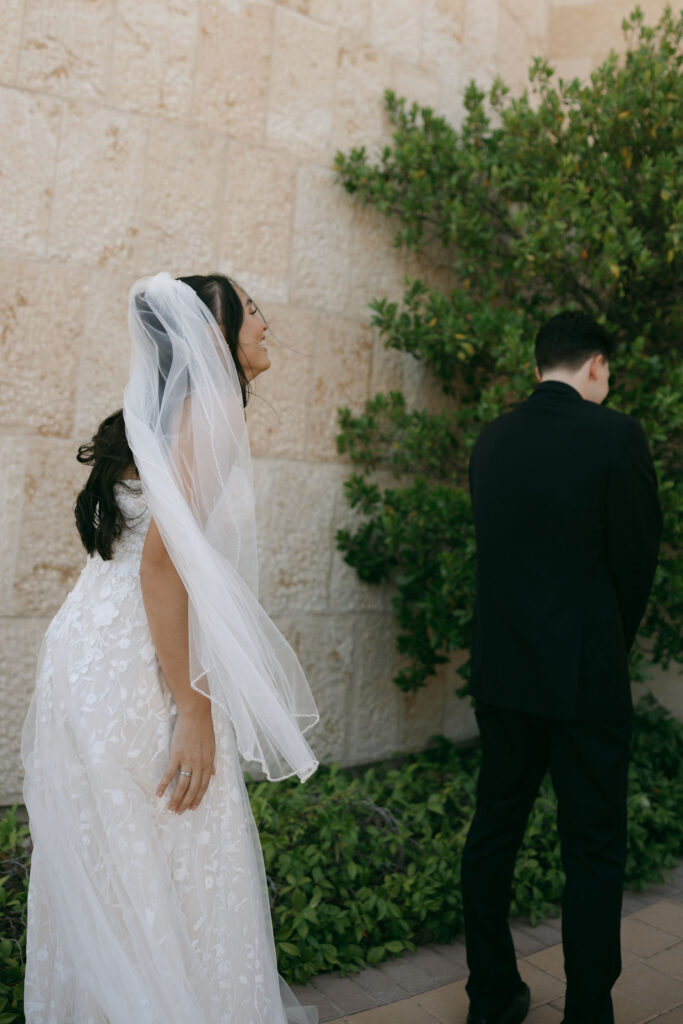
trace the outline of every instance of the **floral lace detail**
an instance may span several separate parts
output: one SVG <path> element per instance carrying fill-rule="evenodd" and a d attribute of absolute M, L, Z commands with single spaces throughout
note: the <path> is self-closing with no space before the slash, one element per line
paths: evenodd
<path fill-rule="evenodd" d="M 139 667 L 137 663 L 141 661 L 145 672 L 155 671 L 156 657 L 145 614 L 139 580 L 140 559 L 150 520 L 150 513 L 139 486 L 117 484 L 117 499 L 130 524 L 114 544 L 112 559 L 104 561 L 97 553 L 89 557 L 74 588 L 50 625 L 45 640 L 48 650 L 53 646 L 71 649 L 68 679 L 72 698 L 90 709 L 106 698 L 98 671 L 106 669 L 106 677 L 111 684 L 120 676 L 126 677 Z"/>
<path fill-rule="evenodd" d="M 117 485 L 117 498 L 128 522 L 108 561 L 90 556 L 75 586 L 48 628 L 40 658 L 35 693 L 24 731 L 25 795 L 35 847 L 30 888 L 25 1008 L 27 1024 L 286 1024 L 313 1024 L 316 1011 L 304 1010 L 278 978 L 262 857 L 229 721 L 214 709 L 217 772 L 198 810 L 179 816 L 167 811 L 168 795 L 158 800 L 154 792 L 164 770 L 176 709 L 159 668 L 142 600 L 138 568 L 151 516 L 140 487 L 132 482 Z"/>

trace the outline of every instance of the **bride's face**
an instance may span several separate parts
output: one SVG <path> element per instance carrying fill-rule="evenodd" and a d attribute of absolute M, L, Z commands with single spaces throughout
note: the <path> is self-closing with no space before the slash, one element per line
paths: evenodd
<path fill-rule="evenodd" d="M 238 338 L 238 358 L 248 380 L 252 380 L 271 365 L 265 341 L 267 325 L 262 315 L 251 298 L 239 288 L 236 288 L 244 309 L 243 321 Z"/>

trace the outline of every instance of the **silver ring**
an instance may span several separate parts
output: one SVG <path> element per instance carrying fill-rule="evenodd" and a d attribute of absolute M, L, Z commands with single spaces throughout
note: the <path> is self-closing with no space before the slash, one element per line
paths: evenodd
<path fill-rule="evenodd" d="M 182 771 L 184 770 L 179 769 L 179 774 L 183 775 L 184 776 L 189 777 L 193 774 L 192 773 L 191 771 Z"/>

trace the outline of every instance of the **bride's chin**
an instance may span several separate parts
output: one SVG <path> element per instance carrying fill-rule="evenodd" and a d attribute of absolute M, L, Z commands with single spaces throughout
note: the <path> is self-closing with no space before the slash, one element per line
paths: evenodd
<path fill-rule="evenodd" d="M 255 367 L 251 365 L 246 372 L 246 374 L 248 381 L 253 382 L 255 379 L 269 368 L 271 364 L 269 359 Z"/>

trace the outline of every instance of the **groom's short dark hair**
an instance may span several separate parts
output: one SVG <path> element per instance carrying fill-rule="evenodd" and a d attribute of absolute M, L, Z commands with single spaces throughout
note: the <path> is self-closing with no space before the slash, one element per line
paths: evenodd
<path fill-rule="evenodd" d="M 564 311 L 555 315 L 540 328 L 536 337 L 535 346 L 536 364 L 541 374 L 546 371 L 561 367 L 576 371 L 588 359 L 597 354 L 602 354 L 605 360 L 609 359 L 613 350 L 612 339 L 606 330 L 589 314 L 579 311 Z"/>

